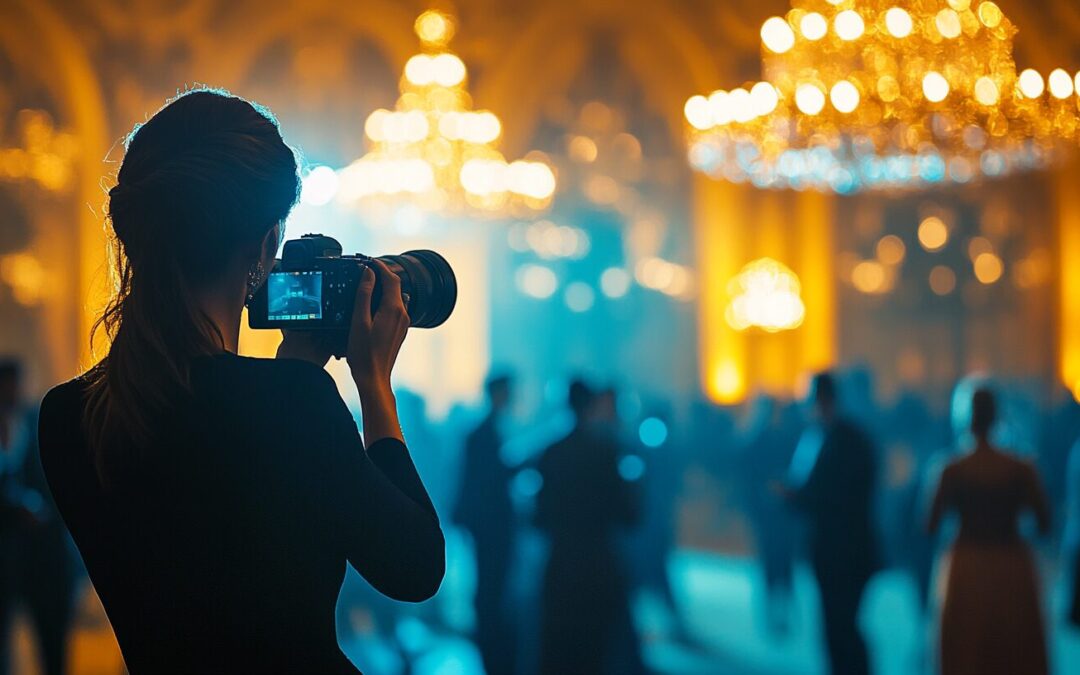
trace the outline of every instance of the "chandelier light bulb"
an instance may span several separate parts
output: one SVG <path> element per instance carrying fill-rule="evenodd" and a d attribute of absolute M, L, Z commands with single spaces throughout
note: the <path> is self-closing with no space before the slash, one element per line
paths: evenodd
<path fill-rule="evenodd" d="M 775 110 L 779 102 L 779 97 L 777 91 L 770 83 L 764 82 L 759 82 L 753 86 L 750 92 L 751 99 L 755 116 L 762 116 L 767 115 Z"/>
<path fill-rule="evenodd" d="M 998 104 L 1000 97 L 1000 92 L 996 83 L 990 77 L 984 76 L 976 80 L 974 91 L 976 100 L 981 104 L 987 106 L 992 106 Z"/>
<path fill-rule="evenodd" d="M 834 107 L 841 113 L 851 113 L 858 107 L 860 100 L 860 95 L 858 89 L 849 81 L 846 80 L 836 83 L 833 87 L 830 94 L 830 99 Z"/>
<path fill-rule="evenodd" d="M 943 101 L 948 97 L 950 89 L 950 85 L 943 75 L 935 71 L 928 72 L 922 81 L 923 92 L 927 100 L 933 103 L 939 103 Z"/>
<path fill-rule="evenodd" d="M 1018 79 L 1018 85 L 1021 92 L 1024 96 L 1030 99 L 1037 99 L 1045 92 L 1045 84 L 1043 78 L 1040 73 L 1033 69 L 1026 69 L 1020 75 Z"/>
<path fill-rule="evenodd" d="M 986 28 L 994 29 L 998 27 L 1004 18 L 1003 11 L 993 2 L 988 1 L 980 3 L 977 12 L 980 20 Z"/>
<path fill-rule="evenodd" d="M 834 28 L 837 34 L 842 40 L 849 41 L 854 41 L 863 35 L 865 30 L 865 25 L 862 17 L 855 10 L 846 10 L 839 13 L 834 20 Z"/>
<path fill-rule="evenodd" d="M 935 22 L 937 29 L 942 36 L 948 39 L 953 39 L 959 37 L 962 31 L 961 20 L 959 14 L 953 9 L 947 8 L 942 10 L 936 15 Z"/>
<path fill-rule="evenodd" d="M 887 30 L 893 37 L 900 38 L 908 37 L 913 32 L 913 22 L 909 13 L 903 9 L 898 7 L 894 7 L 885 12 L 885 21 Z"/>
<path fill-rule="evenodd" d="M 714 124 L 721 125 L 730 123 L 733 119 L 733 114 L 731 106 L 729 104 L 729 93 L 720 89 L 711 93 L 707 100 L 709 106 L 709 110 Z"/>
<path fill-rule="evenodd" d="M 783 18 L 777 17 L 773 17 L 766 20 L 762 26 L 761 31 L 761 37 L 764 44 L 768 49 L 778 54 L 786 53 L 794 46 L 795 40 L 795 35 L 790 25 Z"/>
<path fill-rule="evenodd" d="M 827 33 L 828 27 L 827 21 L 822 14 L 816 12 L 812 12 L 805 15 L 800 22 L 800 30 L 805 38 L 812 41 L 816 41 L 825 37 Z"/>
<path fill-rule="evenodd" d="M 701 95 L 696 95 L 689 98 L 684 107 L 684 114 L 689 123 L 698 130 L 705 130 L 712 126 L 713 120 L 709 106 L 709 102 L 707 98 Z"/>
<path fill-rule="evenodd" d="M 1051 95 L 1058 99 L 1066 99 L 1072 96 L 1074 92 L 1074 87 L 1073 78 L 1063 69 L 1058 68 L 1051 73 L 1048 78 L 1048 84 Z"/>
<path fill-rule="evenodd" d="M 816 115 L 820 113 L 824 107 L 825 103 L 825 96 L 822 90 L 818 86 L 811 84 L 803 84 L 798 87 L 795 98 L 796 104 L 799 110 L 808 115 Z"/>

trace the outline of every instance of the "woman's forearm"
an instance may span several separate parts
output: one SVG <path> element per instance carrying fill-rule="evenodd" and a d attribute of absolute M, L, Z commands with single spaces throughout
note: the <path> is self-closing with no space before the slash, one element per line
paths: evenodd
<path fill-rule="evenodd" d="M 357 382 L 361 402 L 364 442 L 367 447 L 382 439 L 393 438 L 404 442 L 396 407 L 396 401 L 392 390 L 389 385 L 368 385 Z"/>

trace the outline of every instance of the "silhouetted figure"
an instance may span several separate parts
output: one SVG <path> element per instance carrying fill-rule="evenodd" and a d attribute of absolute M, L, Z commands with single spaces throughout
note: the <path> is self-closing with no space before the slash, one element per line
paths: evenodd
<path fill-rule="evenodd" d="M 66 672 L 68 635 L 73 617 L 78 567 L 68 534 L 52 500 L 41 468 L 37 439 L 37 411 L 22 407 L 20 365 L 15 360 L 0 360 L 0 673 L 7 673 L 10 666 L 11 625 L 16 604 L 20 602 L 26 611 L 40 651 L 44 674 L 59 675 Z"/>
<path fill-rule="evenodd" d="M 996 399 L 990 389 L 980 388 L 972 396 L 971 429 L 975 445 L 972 453 L 947 465 L 943 473 L 931 507 L 929 528 L 936 532 L 945 514 L 956 513 L 961 529 L 946 558 L 946 586 L 941 622 L 940 666 L 944 675 L 968 675 L 978 673 L 1019 673 L 1039 675 L 1047 672 L 1047 655 L 1035 565 L 1030 550 L 1018 532 L 1019 515 L 1031 511 L 1043 533 L 1050 527 L 1048 507 L 1034 466 L 1004 453 L 991 444 L 989 436 L 996 419 Z"/>
<path fill-rule="evenodd" d="M 544 674 L 587 673 L 631 673 L 641 669 L 636 645 L 626 645 L 623 629 L 629 618 L 628 582 L 615 540 L 618 528 L 635 523 L 639 514 L 634 488 L 618 476 L 618 449 L 607 434 L 597 434 L 593 427 L 594 395 L 583 382 L 572 383 L 568 400 L 577 422 L 569 435 L 545 450 L 537 466 L 544 482 L 537 501 L 537 523 L 550 537 L 551 548 L 543 583 L 540 672 Z"/>
<path fill-rule="evenodd" d="M 784 479 L 799 439 L 799 431 L 794 404 L 787 404 L 767 396 L 761 396 L 754 402 L 747 440 L 738 458 L 740 495 L 742 504 L 755 544 L 763 575 L 765 595 L 762 605 L 766 628 L 772 635 L 784 635 L 789 631 L 792 608 L 794 565 L 797 541 L 797 530 L 790 510 L 769 491 L 769 486 Z"/>
<path fill-rule="evenodd" d="M 109 222 L 118 242 L 113 271 L 121 281 L 101 320 L 111 340 L 107 356 L 87 373 L 52 389 L 41 403 L 39 433 L 42 464 L 58 508 L 75 539 L 131 672 L 356 673 L 336 641 L 335 606 L 347 563 L 383 594 L 404 601 L 421 602 L 437 592 L 445 570 L 444 542 L 439 520 L 404 444 L 390 379 L 409 324 L 399 278 L 379 261 L 372 261 L 382 285 L 377 311 L 372 311 L 376 272 L 367 267 L 357 286 L 345 355 L 363 410 L 364 438 L 325 367 L 333 348 L 318 332 L 285 331 L 275 360 L 237 356 L 242 310 L 266 280 L 300 186 L 296 157 L 268 112 L 240 98 L 200 89 L 174 99 L 131 135 L 109 204 Z"/>
<path fill-rule="evenodd" d="M 1064 560 L 1072 574 L 1072 593 L 1066 617 L 1075 627 L 1080 628 L 1080 439 L 1074 443 L 1069 455 L 1066 480 L 1067 489 L 1066 502 L 1066 528 L 1063 544 Z"/>
<path fill-rule="evenodd" d="M 516 637 L 512 613 L 506 605 L 509 598 L 508 582 L 514 551 L 515 515 L 509 492 L 513 471 L 505 462 L 500 453 L 504 440 L 501 426 L 513 401 L 513 383 L 509 377 L 499 376 L 489 380 L 486 387 L 489 404 L 488 413 L 479 426 L 468 435 L 464 450 L 464 465 L 457 506 L 454 517 L 472 536 L 476 561 L 477 584 L 474 602 L 476 617 L 475 638 L 488 675 L 514 672 Z"/>
<path fill-rule="evenodd" d="M 830 373 L 820 373 L 813 378 L 811 396 L 819 421 L 803 434 L 792 463 L 790 500 L 808 520 L 810 559 L 820 589 L 826 644 L 832 672 L 837 675 L 861 675 L 869 672 L 867 648 L 856 622 L 864 589 L 878 566 L 877 542 L 874 535 L 872 511 L 878 474 L 876 454 L 872 442 L 862 429 L 839 414 L 835 381 Z"/>

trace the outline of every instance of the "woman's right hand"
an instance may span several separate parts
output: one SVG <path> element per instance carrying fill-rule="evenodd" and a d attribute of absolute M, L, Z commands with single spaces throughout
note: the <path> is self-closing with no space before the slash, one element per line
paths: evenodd
<path fill-rule="evenodd" d="M 346 358 L 354 380 L 361 391 L 389 388 L 390 376 L 398 354 L 406 336 L 410 320 L 402 298 L 400 280 L 382 261 L 371 259 L 369 263 L 377 268 L 382 281 L 379 307 L 373 317 L 371 308 L 376 276 L 371 266 L 365 270 L 358 286 L 346 351 Z"/>
<path fill-rule="evenodd" d="M 382 282 L 379 308 L 372 317 L 371 307 L 376 275 L 370 267 L 365 270 L 358 287 L 346 352 L 346 358 L 360 395 L 365 442 L 368 447 L 378 440 L 389 437 L 403 440 L 396 409 L 396 403 L 390 384 L 390 376 L 408 329 L 410 320 L 401 295 L 400 279 L 383 262 L 372 259 L 371 264 L 377 267 Z"/>

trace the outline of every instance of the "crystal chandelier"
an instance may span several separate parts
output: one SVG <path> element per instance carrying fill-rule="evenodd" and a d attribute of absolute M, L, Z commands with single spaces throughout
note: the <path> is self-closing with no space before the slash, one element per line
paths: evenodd
<path fill-rule="evenodd" d="M 340 171 L 337 198 L 345 202 L 403 197 L 428 210 L 446 212 L 533 212 L 548 207 L 556 187 L 555 175 L 545 161 L 518 160 L 509 163 L 495 146 L 503 129 L 497 116 L 488 111 L 474 111 L 466 86 L 466 66 L 447 46 L 454 33 L 453 19 L 438 11 L 428 10 L 417 19 L 414 28 L 422 44 L 422 52 L 411 57 L 405 66 L 395 110 L 375 109 L 364 124 L 371 151 Z"/>
<path fill-rule="evenodd" d="M 684 106 L 691 137 L 689 159 L 694 168 L 717 178 L 768 188 L 816 189 L 844 194 L 866 189 L 915 188 L 944 183 L 964 183 L 1047 166 L 1060 151 L 1076 144 L 1078 127 L 1077 91 L 1080 79 L 1059 68 L 1046 78 L 1031 68 L 1018 74 L 1013 58 L 1013 39 L 1017 30 L 994 2 L 975 0 L 794 0 L 787 16 L 767 19 L 761 28 L 764 81 L 725 91 L 691 97 Z"/>

